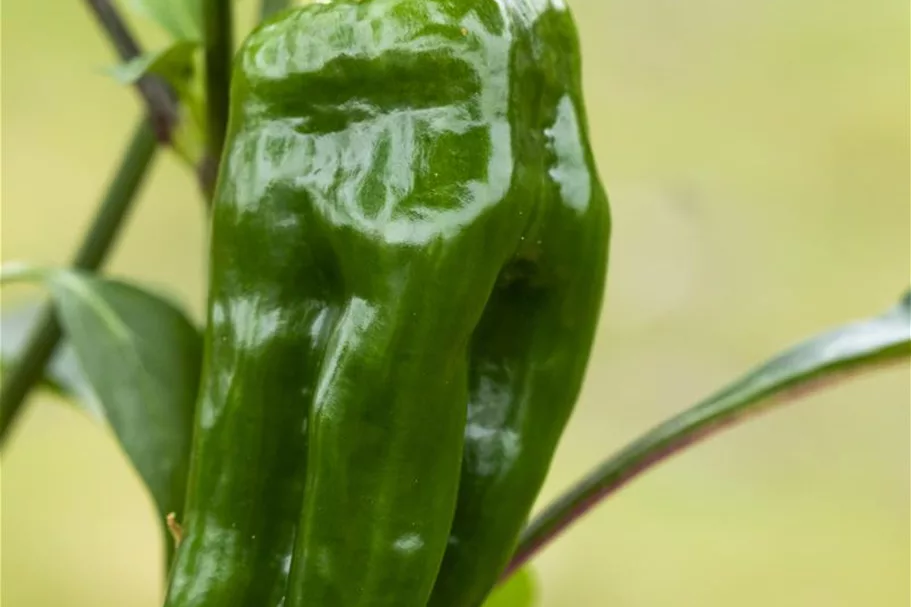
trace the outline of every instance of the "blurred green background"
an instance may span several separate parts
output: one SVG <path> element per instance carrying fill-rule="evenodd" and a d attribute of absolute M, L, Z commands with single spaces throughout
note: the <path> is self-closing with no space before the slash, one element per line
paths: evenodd
<path fill-rule="evenodd" d="M 908 283 L 911 236 L 909 120 L 909 4 L 904 0 L 609 1 L 574 0 L 584 50 L 587 103 L 597 158 L 614 206 L 615 228 L 607 301 L 587 384 L 542 496 L 541 506 L 628 440 L 786 345 L 842 321 L 878 312 L 893 303 Z M 673 460 L 625 489 L 571 530 L 536 561 L 544 607 L 779 606 L 908 606 L 911 586 L 909 487 L 909 368 L 905 366 L 857 380 L 786 410 L 775 411 Z M 161 551 L 152 504 L 110 435 L 65 403 L 37 394 L 2 459 L 2 606 L 157 607 L 161 596 Z M 140 110 L 138 100 L 103 74 L 113 56 L 81 2 L 5 0 L 2 13 L 2 258 L 60 264 L 73 251 Z M 172 292 L 200 319 L 204 301 L 205 216 L 191 174 L 164 153 L 108 267 L 109 271 Z M 150 49 L 165 39 L 148 23 L 134 22 Z M 37 293 L 20 287 L 4 294 L 4 306 L 26 301 Z M 239 0 L 240 30 L 248 25 L 254 0 Z"/>

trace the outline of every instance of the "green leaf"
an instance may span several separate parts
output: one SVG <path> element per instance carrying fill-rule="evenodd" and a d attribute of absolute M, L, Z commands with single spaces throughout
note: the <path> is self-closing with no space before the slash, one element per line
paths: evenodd
<path fill-rule="evenodd" d="M 202 34 L 202 13 L 200 0 L 129 0 L 129 6 L 135 12 L 154 21 L 175 39 L 180 40 L 201 40 Z"/>
<path fill-rule="evenodd" d="M 510 577 L 508 581 L 496 588 L 484 603 L 483 607 L 531 607 L 536 604 L 537 588 L 536 579 L 530 567 L 526 566 Z"/>
<path fill-rule="evenodd" d="M 702 402 L 659 425 L 603 463 L 572 489 L 547 508 L 524 531 L 509 570 L 514 571 L 600 501 L 657 464 L 688 447 L 775 404 L 787 402 L 803 395 L 813 388 L 826 387 L 830 382 L 886 365 L 898 363 L 906 364 L 911 351 L 911 291 L 907 291 L 899 304 L 880 316 L 849 324 L 814 337 L 780 354 Z"/>
<path fill-rule="evenodd" d="M 135 84 L 141 77 L 147 74 L 154 74 L 162 77 L 177 90 L 185 88 L 187 81 L 193 77 L 194 71 L 194 54 L 200 47 L 199 42 L 188 40 L 179 40 L 163 50 L 145 53 L 123 64 L 116 66 L 112 69 L 112 75 L 121 83 L 127 85 Z"/>
<path fill-rule="evenodd" d="M 195 168 L 203 156 L 205 149 L 205 96 L 202 75 L 201 43 L 194 40 L 178 40 L 165 49 L 145 54 L 111 69 L 111 75 L 123 85 L 133 85 L 146 74 L 153 74 L 161 77 L 172 86 L 181 102 L 179 106 L 180 117 L 175 130 L 172 134 L 173 148 L 185 163 Z"/>
<path fill-rule="evenodd" d="M 49 363 L 42 385 L 61 396 L 75 401 L 96 420 L 105 420 L 105 415 L 99 401 L 87 379 L 79 366 L 72 348 L 68 343 L 62 343 Z M 0 318 L 0 368 L 5 369 L 11 364 L 17 361 L 41 310 L 41 305 L 36 303 L 24 306 L 3 314 Z"/>
<path fill-rule="evenodd" d="M 183 505 L 188 465 L 193 415 L 202 359 L 201 334 L 179 309 L 164 299 L 129 284 L 73 270 L 37 268 L 5 265 L 0 273 L 0 283 L 15 281 L 40 281 L 47 287 L 54 302 L 59 320 L 80 367 L 91 385 L 120 443 L 149 489 L 164 522 L 169 513 L 180 515 Z"/>

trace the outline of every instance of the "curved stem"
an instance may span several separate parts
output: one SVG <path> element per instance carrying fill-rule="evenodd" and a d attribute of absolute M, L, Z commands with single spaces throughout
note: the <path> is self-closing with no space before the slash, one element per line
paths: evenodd
<path fill-rule="evenodd" d="M 897 361 L 904 361 L 911 353 L 911 292 L 900 305 L 885 315 L 828 332 L 807 341 L 771 360 L 708 399 L 661 424 L 608 459 L 586 478 L 544 510 L 523 532 L 513 559 L 500 580 L 505 580 L 566 529 L 603 500 L 646 471 L 686 448 L 711 436 L 726 428 L 775 404 L 789 402 L 806 394 L 808 390 L 828 385 L 833 381 Z"/>
<path fill-rule="evenodd" d="M 156 136 L 147 119 L 143 117 L 135 129 L 131 142 L 116 174 L 109 187 L 84 241 L 75 255 L 72 264 L 76 268 L 91 270 L 98 268 L 108 253 L 120 230 L 152 162 L 156 148 Z M 0 395 L 0 445 L 1 447 L 30 390 L 40 379 L 62 336 L 61 331 L 52 307 L 48 305 L 41 313 L 20 357 L 4 375 Z"/>

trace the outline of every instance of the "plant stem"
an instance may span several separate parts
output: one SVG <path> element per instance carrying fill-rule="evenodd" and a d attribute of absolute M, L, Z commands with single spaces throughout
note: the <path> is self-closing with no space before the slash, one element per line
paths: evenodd
<path fill-rule="evenodd" d="M 290 0 L 262 0 L 260 14 L 261 19 L 265 19 L 280 11 L 285 9 L 290 4 Z"/>
<path fill-rule="evenodd" d="M 205 53 L 206 97 L 208 111 L 207 130 L 207 155 L 199 172 L 205 181 L 214 182 L 213 176 L 217 173 L 218 165 L 225 139 L 228 118 L 231 66 L 233 55 L 233 7 L 232 0 L 203 0 L 204 41 Z"/>
<path fill-rule="evenodd" d="M 137 88 L 144 101 L 151 119 L 157 139 L 162 143 L 169 144 L 171 140 L 171 133 L 178 120 L 178 112 L 176 100 L 173 92 L 166 82 L 157 76 L 146 74 L 137 82 Z M 122 61 L 128 61 L 142 54 L 141 48 L 110 0 L 85 0 L 107 35 Z"/>
<path fill-rule="evenodd" d="M 85 270 L 96 270 L 105 258 L 116 238 L 149 169 L 156 149 L 156 135 L 147 118 L 143 117 L 135 129 L 132 139 L 120 165 L 103 199 L 85 239 L 73 258 L 72 267 Z M 0 395 L 0 447 L 4 442 L 10 428 L 17 417 L 30 390 L 39 381 L 61 338 L 62 334 L 52 306 L 48 305 L 40 315 L 20 357 L 4 375 Z"/>
<path fill-rule="evenodd" d="M 829 386 L 835 381 L 895 362 L 904 362 L 911 353 L 911 292 L 897 307 L 882 316 L 845 326 L 810 339 L 763 364 L 748 375 L 695 406 L 664 422 L 608 459 L 574 487 L 544 510 L 523 532 L 512 561 L 501 578 L 502 582 L 596 505 L 644 472 L 685 449 L 774 405 L 789 402 L 806 395 L 809 390 Z"/>

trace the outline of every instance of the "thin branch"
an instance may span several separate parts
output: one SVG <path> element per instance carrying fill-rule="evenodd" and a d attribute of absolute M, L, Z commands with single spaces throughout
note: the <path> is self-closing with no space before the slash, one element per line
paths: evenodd
<path fill-rule="evenodd" d="M 213 181 L 212 177 L 216 174 L 226 134 L 228 116 L 231 69 L 233 54 L 233 0 L 203 0 L 203 11 L 207 114 L 207 153 L 200 171 L 201 178 Z"/>
<path fill-rule="evenodd" d="M 147 108 L 157 139 L 164 144 L 171 144 L 171 133 L 178 121 L 178 112 L 176 98 L 172 90 L 164 80 L 154 75 L 146 74 L 137 82 L 137 88 Z M 110 0 L 85 0 L 88 6 L 108 35 L 121 60 L 128 61 L 142 54 L 141 48 Z"/>
<path fill-rule="evenodd" d="M 524 530 L 512 561 L 500 579 L 505 580 L 571 525 L 609 496 L 646 471 L 685 449 L 777 404 L 789 402 L 805 395 L 810 390 L 830 386 L 833 382 L 889 364 L 899 362 L 904 364 L 911 351 L 911 292 L 897 307 L 885 315 L 828 332 L 807 341 L 773 359 L 707 400 L 663 423 L 607 460 L 586 478 L 548 507 Z"/>
<path fill-rule="evenodd" d="M 155 133 L 144 116 L 136 127 L 130 144 L 101 204 L 84 241 L 73 258 L 72 266 L 80 269 L 93 270 L 98 268 L 111 248 L 147 174 L 157 148 Z M 0 393 L 0 446 L 4 441 L 31 389 L 41 378 L 62 336 L 61 329 L 58 323 L 52 306 L 48 305 L 40 314 L 19 358 L 4 375 Z"/>
<path fill-rule="evenodd" d="M 291 0 L 261 0 L 260 18 L 265 19 L 283 10 L 289 6 Z"/>

